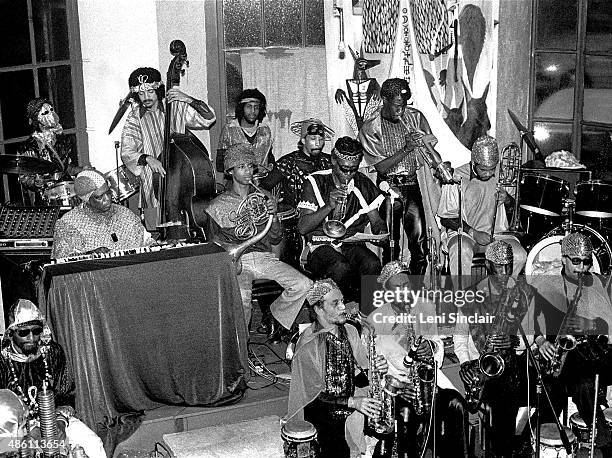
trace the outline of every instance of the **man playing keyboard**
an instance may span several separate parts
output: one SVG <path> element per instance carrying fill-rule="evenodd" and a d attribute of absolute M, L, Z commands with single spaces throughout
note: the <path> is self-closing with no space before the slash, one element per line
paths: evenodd
<path fill-rule="evenodd" d="M 112 203 L 111 191 L 104 176 L 96 170 L 85 170 L 77 175 L 74 184 L 75 193 L 82 200 L 81 204 L 70 211 L 57 221 L 53 239 L 52 258 L 56 259 L 79 254 L 98 253 L 104 253 L 120 250 L 127 250 L 150 245 L 155 242 L 149 232 L 145 229 L 136 215 L 125 207 Z"/>

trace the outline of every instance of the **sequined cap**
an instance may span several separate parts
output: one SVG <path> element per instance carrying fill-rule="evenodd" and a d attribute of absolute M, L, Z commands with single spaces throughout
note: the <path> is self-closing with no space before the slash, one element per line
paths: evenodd
<path fill-rule="evenodd" d="M 326 294 L 335 289 L 339 289 L 338 285 L 331 279 L 322 279 L 314 282 L 307 295 L 306 298 L 308 300 L 309 304 L 313 305 L 322 299 Z"/>
<path fill-rule="evenodd" d="M 472 162 L 488 167 L 494 167 L 499 161 L 499 152 L 497 142 L 494 138 L 487 135 L 485 135 L 478 138 L 474 143 L 472 149 L 472 154 L 471 156 Z"/>
<path fill-rule="evenodd" d="M 392 277 L 400 273 L 409 273 L 409 266 L 410 258 L 407 262 L 397 261 L 392 261 L 384 265 L 381 271 L 381 273 L 377 278 L 378 283 L 385 287 L 388 280 Z"/>
<path fill-rule="evenodd" d="M 505 265 L 510 264 L 513 260 L 513 253 L 511 245 L 506 242 L 499 240 L 501 241 L 495 241 L 489 244 L 486 249 L 485 254 L 485 259 L 495 264 Z"/>
<path fill-rule="evenodd" d="M 561 254 L 565 256 L 576 257 L 586 257 L 591 256 L 594 250 L 591 240 L 586 236 L 580 233 L 571 233 L 564 237 L 561 243 Z"/>
<path fill-rule="evenodd" d="M 224 166 L 225 172 L 227 172 L 234 167 L 239 165 L 246 164 L 256 164 L 257 162 L 255 154 L 253 150 L 249 145 L 243 143 L 239 143 L 229 147 L 225 154 L 224 162 Z"/>
<path fill-rule="evenodd" d="M 84 170 L 77 175 L 74 182 L 74 188 L 75 192 L 80 199 L 85 202 L 89 201 L 92 194 L 106 183 L 106 178 L 98 170 Z"/>
<path fill-rule="evenodd" d="M 330 141 L 335 134 L 334 130 L 327 126 L 319 119 L 314 118 L 310 118 L 305 120 L 293 122 L 290 127 L 291 132 L 297 135 L 301 138 L 304 138 L 308 133 L 309 128 L 312 126 L 319 126 L 324 136 L 325 140 Z"/>

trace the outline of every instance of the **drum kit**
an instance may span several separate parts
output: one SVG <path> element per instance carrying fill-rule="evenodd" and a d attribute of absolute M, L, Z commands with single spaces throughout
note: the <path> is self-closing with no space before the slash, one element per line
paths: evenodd
<path fill-rule="evenodd" d="M 66 175 L 59 170 L 59 166 L 53 162 L 30 156 L 10 155 L 0 155 L 0 173 L 13 174 L 41 174 L 47 179 L 41 192 L 43 201 L 45 205 L 69 208 L 75 207 L 80 202 L 74 190 L 74 182 L 66 179 Z M 110 186 L 114 203 L 121 203 L 139 191 L 139 179 L 123 165 L 104 174 Z"/>
<path fill-rule="evenodd" d="M 561 265 L 560 240 L 570 232 L 579 232 L 590 238 L 594 247 L 594 260 L 593 271 L 602 274 L 609 273 L 612 266 L 612 251 L 610 247 L 612 240 L 612 184 L 596 180 L 577 182 L 573 194 L 567 181 L 554 176 L 525 170 L 518 184 L 520 188 L 518 204 L 522 210 L 520 220 L 525 235 L 523 242 L 529 252 L 525 269 L 526 274 L 538 274 L 557 271 Z"/>

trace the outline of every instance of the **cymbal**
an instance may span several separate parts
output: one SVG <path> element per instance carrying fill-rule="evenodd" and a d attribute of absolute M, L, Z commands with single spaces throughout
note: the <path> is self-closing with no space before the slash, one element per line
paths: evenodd
<path fill-rule="evenodd" d="M 45 160 L 30 156 L 10 155 L 0 155 L 0 173 L 14 174 L 25 173 L 37 173 L 41 174 L 54 172 L 59 170 L 59 168 L 55 163 Z"/>

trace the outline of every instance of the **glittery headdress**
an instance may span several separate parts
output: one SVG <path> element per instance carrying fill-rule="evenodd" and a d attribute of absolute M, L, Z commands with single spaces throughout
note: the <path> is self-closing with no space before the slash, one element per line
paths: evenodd
<path fill-rule="evenodd" d="M 346 136 L 338 139 L 336 142 L 332 151 L 332 156 L 340 159 L 350 164 L 360 164 L 363 154 L 363 147 L 359 141 L 350 137 Z"/>
<path fill-rule="evenodd" d="M 243 143 L 239 143 L 231 146 L 225 151 L 224 166 L 225 173 L 234 167 L 243 164 L 257 164 L 257 160 L 254 151 L 249 145 Z"/>
<path fill-rule="evenodd" d="M 85 170 L 79 173 L 75 179 L 74 184 L 74 190 L 78 197 L 84 202 L 88 202 L 92 194 L 102 186 L 107 183 L 106 178 L 99 171 L 91 169 L 93 170 Z"/>
<path fill-rule="evenodd" d="M 499 152 L 497 142 L 494 138 L 487 135 L 485 135 L 478 138 L 473 145 L 471 158 L 473 162 L 488 167 L 494 167 L 499 161 Z"/>
<path fill-rule="evenodd" d="M 292 133 L 299 136 L 300 138 L 304 138 L 308 134 L 313 131 L 311 126 L 318 127 L 316 133 L 324 136 L 326 141 L 330 141 L 335 134 L 334 130 L 324 124 L 321 120 L 314 118 L 310 118 L 305 120 L 295 122 L 291 124 L 290 128 Z"/>
<path fill-rule="evenodd" d="M 513 253 L 511 245 L 504 241 L 495 241 L 489 244 L 486 249 L 485 254 L 485 259 L 495 264 L 505 265 L 510 264 L 513 260 Z"/>
<path fill-rule="evenodd" d="M 561 243 L 561 254 L 565 256 L 576 257 L 586 257 L 591 256 L 594 250 L 591 240 L 586 236 L 580 233 L 571 233 L 564 237 Z"/>
<path fill-rule="evenodd" d="M 150 89 L 156 90 L 163 85 L 160 72 L 156 69 L 149 67 L 142 67 L 133 71 L 129 77 L 128 81 L 131 93 L 136 93 Z"/>
<path fill-rule="evenodd" d="M 408 262 L 396 261 L 398 260 L 389 262 L 383 266 L 381 273 L 377 278 L 377 282 L 386 288 L 386 284 L 389 279 L 394 276 L 401 273 L 409 273 L 409 265 L 410 259 L 408 259 Z"/>
<path fill-rule="evenodd" d="M 2 349 L 1 352 L 4 357 L 19 361 L 25 361 L 37 358 L 39 353 L 33 356 L 24 356 L 15 352 L 10 344 L 14 330 L 25 327 L 38 324 L 44 328 L 41 337 L 41 342 L 46 345 L 51 339 L 51 330 L 46 322 L 45 317 L 38 307 L 29 300 L 25 299 L 19 299 L 17 303 L 14 305 L 9 314 L 9 324 L 3 337 L 1 345 Z"/>
<path fill-rule="evenodd" d="M 326 279 L 318 280 L 314 282 L 307 295 L 306 298 L 310 305 L 314 305 L 323 298 L 326 294 L 335 289 L 339 290 L 338 285 L 331 279 Z"/>

